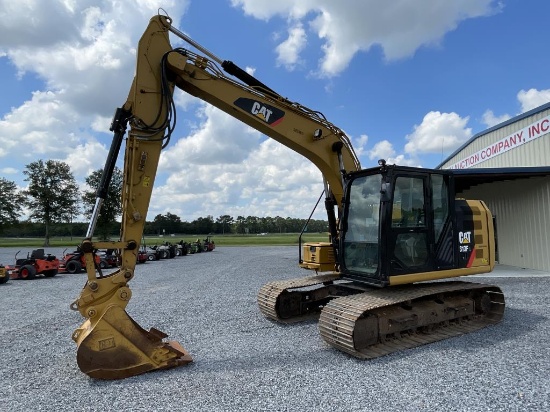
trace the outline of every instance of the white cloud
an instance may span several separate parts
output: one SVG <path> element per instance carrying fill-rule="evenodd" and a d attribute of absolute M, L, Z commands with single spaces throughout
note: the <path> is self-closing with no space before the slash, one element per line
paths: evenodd
<path fill-rule="evenodd" d="M 383 140 L 378 142 L 377 142 L 369 152 L 369 158 L 372 160 L 387 159 L 395 155 L 395 151 L 393 147 L 392 143 L 387 140 Z"/>
<path fill-rule="evenodd" d="M 2 36 L 0 36 L 0 50 L 4 51 L 21 47 L 29 48 L 38 48 L 62 42 L 70 41 L 75 39 L 78 31 L 78 17 L 72 9 L 62 2 L 54 1 L 29 0 L 16 2 L 8 0 L 0 0 L 0 19 L 2 26 Z"/>
<path fill-rule="evenodd" d="M 42 87 L 20 106 L 3 115 L 0 121 L 0 157 L 8 158 L 12 154 L 22 161 L 29 162 L 41 158 L 72 159 L 74 151 L 79 148 L 93 149 L 91 153 L 99 153 L 98 142 L 91 138 L 90 131 L 109 132 L 110 122 L 115 108 L 125 103 L 135 67 L 135 46 L 151 16 L 156 14 L 161 2 L 148 0 L 133 1 L 129 0 L 115 1 L 111 0 L 55 1 L 26 0 L 19 2 L 0 0 L 0 18 L 3 33 L 0 37 L 0 54 L 9 60 L 15 67 L 20 76 L 28 72 L 35 73 L 43 83 Z M 168 0 L 161 3 L 178 17 L 182 14 L 189 1 Z M 80 172 L 92 166 L 75 161 L 74 165 Z"/>
<path fill-rule="evenodd" d="M 517 99 L 521 106 L 520 111 L 517 115 L 521 114 L 550 102 L 550 89 L 538 90 L 533 88 L 528 90 L 520 90 L 517 94 Z M 486 110 L 482 119 L 483 123 L 490 127 L 494 126 L 511 118 L 512 116 L 505 114 L 498 116 L 494 115 L 493 110 Z"/>
<path fill-rule="evenodd" d="M 194 165 L 208 164 L 213 165 L 220 163 L 241 163 L 247 156 L 250 149 L 260 138 L 260 133 L 246 126 L 234 118 L 210 105 L 203 103 L 196 115 L 204 121 L 189 136 L 182 138 L 162 152 L 159 167 L 159 171 L 169 171 L 178 170 L 181 164 Z"/>
<path fill-rule="evenodd" d="M 550 102 L 550 89 L 541 90 L 533 89 L 526 90 L 520 90 L 517 95 L 517 97 L 521 105 L 521 113 L 528 111 L 546 103 Z"/>
<path fill-rule="evenodd" d="M 241 7 L 246 14 L 262 20 L 267 20 L 277 15 L 294 19 L 299 19 L 305 16 L 310 10 L 314 9 L 316 4 L 324 3 L 323 1 L 307 0 L 280 0 L 276 1 L 262 0 L 231 0 L 232 5 L 235 7 Z"/>
<path fill-rule="evenodd" d="M 34 92 L 31 100 L 27 101 L 21 106 L 14 109 L 0 121 L 0 146 L 4 148 L 4 153 L 0 152 L 0 156 L 8 157 L 12 155 L 24 163 L 28 163 L 41 159 L 52 159 L 66 161 L 77 178 L 84 178 L 92 171 L 103 167 L 106 156 L 107 149 L 86 131 L 80 127 L 80 122 L 86 120 L 86 116 L 79 116 L 70 105 L 64 101 L 64 91 L 56 93 L 52 92 Z M 17 139 L 12 138 L 17 135 Z"/>
<path fill-rule="evenodd" d="M 0 146 L 5 150 L 5 156 L 12 154 L 34 161 L 34 157 L 54 156 L 67 150 L 78 140 L 70 132 L 71 128 L 77 127 L 77 114 L 72 110 L 71 106 L 66 104 L 63 99 L 63 91 L 58 93 L 50 92 L 34 92 L 31 100 L 27 101 L 21 106 L 14 109 L 0 120 Z M 12 138 L 17 135 L 17 139 Z"/>
<path fill-rule="evenodd" d="M 468 140 L 472 135 L 472 129 L 466 127 L 470 117 L 461 118 L 457 113 L 441 113 L 437 111 L 432 111 L 425 115 L 421 124 L 414 126 L 414 132 L 405 138 L 409 141 L 405 146 L 405 152 L 410 154 L 423 153 L 441 153 L 451 151 L 455 149 Z"/>
<path fill-rule="evenodd" d="M 511 116 L 507 114 L 506 114 L 499 116 L 495 116 L 492 110 L 486 110 L 482 118 L 483 123 L 489 128 L 501 123 L 511 118 Z"/>
<path fill-rule="evenodd" d="M 89 141 L 72 148 L 65 158 L 60 159 L 69 165 L 76 178 L 82 179 L 90 175 L 94 170 L 103 169 L 108 151 L 105 146 L 94 140 L 90 139 Z"/>
<path fill-rule="evenodd" d="M 20 74 L 34 73 L 43 85 L 21 106 L 14 108 L 0 119 L 0 156 L 9 157 L 15 153 L 26 163 L 42 158 L 67 162 L 83 188 L 83 180 L 93 171 L 103 167 L 110 142 L 109 126 L 115 109 L 125 102 L 135 65 L 136 44 L 150 17 L 156 13 L 160 2 L 149 0 L 130 1 L 94 0 L 73 1 L 69 0 L 47 2 L 32 0 L 17 3 L 0 0 L 0 16 L 7 35 L 0 38 L 0 55 L 7 58 Z M 197 111 L 197 116 L 182 122 L 192 129 L 185 138 L 178 139 L 175 135 L 172 143 L 161 155 L 158 178 L 148 217 L 169 211 L 190 219 L 209 214 L 255 215 L 260 216 L 277 215 L 306 217 L 322 189 L 321 173 L 306 159 L 209 105 L 177 89 L 174 100 L 179 109 Z M 305 44 L 305 29 L 297 22 L 286 43 L 279 48 L 282 64 L 299 64 L 298 56 Z M 174 16 L 181 16 L 189 1 L 168 0 L 162 5 Z M 3 173 L 17 172 L 17 168 L 4 163 Z M 94 137 L 93 132 L 105 133 L 99 139 Z M 253 74 L 255 69 L 247 66 L 246 71 Z"/>
<path fill-rule="evenodd" d="M 292 27 L 288 31 L 289 34 L 287 39 L 276 47 L 277 57 L 277 65 L 284 65 L 287 69 L 292 70 L 298 65 L 300 64 L 300 60 L 299 56 L 301 51 L 305 48 L 307 41 L 306 31 L 303 28 L 301 23 L 298 23 Z"/>
<path fill-rule="evenodd" d="M 365 152 L 365 149 L 369 139 L 367 135 L 366 134 L 362 134 L 357 138 L 352 138 L 352 144 L 355 152 L 358 157 L 362 156 Z"/>
<path fill-rule="evenodd" d="M 0 171 L 3 175 L 11 175 L 19 173 L 19 170 L 16 169 L 11 167 L 4 167 L 6 168 L 1 168 Z"/>
<path fill-rule="evenodd" d="M 98 115 L 93 117 L 93 119 L 90 126 L 93 131 L 97 132 L 110 133 L 110 129 L 112 121 L 112 117 L 107 117 Z"/>
<path fill-rule="evenodd" d="M 191 95 L 191 94 L 183 92 L 182 90 L 176 88 L 173 95 L 174 101 L 177 107 L 186 110 L 195 105 L 201 101 L 196 97 Z"/>
<path fill-rule="evenodd" d="M 23 2 L 0 0 L 0 17 L 4 34 L 0 37 L 0 48 L 21 73 L 34 72 L 46 83 L 48 90 L 55 93 L 64 90 L 64 101 L 71 104 L 78 113 L 111 116 L 114 108 L 123 104 L 131 83 L 128 73 L 134 73 L 136 44 L 151 16 L 156 14 L 160 5 L 180 17 L 189 2 L 172 0 L 162 1 L 136 1 L 88 0 L 73 2 L 28 0 Z"/>
<path fill-rule="evenodd" d="M 392 143 L 387 140 L 383 140 L 376 143 L 370 151 L 368 151 L 368 155 L 370 160 L 375 160 L 384 159 L 387 164 L 394 164 L 406 166 L 412 166 L 419 167 L 421 166 L 418 161 L 412 158 L 404 156 L 403 154 L 397 155 Z"/>
<path fill-rule="evenodd" d="M 337 75 L 346 68 L 355 54 L 360 51 L 368 52 L 374 46 L 380 46 L 387 60 L 395 60 L 412 56 L 422 46 L 440 46 L 445 34 L 456 29 L 463 20 L 494 14 L 501 10 L 502 4 L 493 0 L 465 0 L 458 2 L 443 2 L 439 0 L 424 0 L 420 6 L 418 2 L 407 0 L 393 0 L 390 8 L 385 0 L 357 0 L 342 2 L 330 0 L 287 0 L 274 2 L 267 0 L 232 0 L 232 6 L 241 8 L 247 14 L 259 19 L 266 20 L 278 16 L 285 18 L 290 26 L 294 26 L 298 20 L 311 28 L 323 42 L 322 48 L 323 54 L 320 63 L 320 71 L 322 75 L 329 76 Z"/>

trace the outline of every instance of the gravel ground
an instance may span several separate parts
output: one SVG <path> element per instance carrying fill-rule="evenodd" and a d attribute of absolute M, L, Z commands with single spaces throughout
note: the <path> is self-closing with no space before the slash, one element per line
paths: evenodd
<path fill-rule="evenodd" d="M 304 276 L 305 272 L 297 268 L 297 252 L 295 247 L 224 247 L 211 252 L 138 265 L 132 285 L 133 297 L 126 311 L 145 329 L 154 326 L 180 342 L 193 356 L 194 362 L 187 366 L 143 375 L 118 381 L 93 380 L 79 371 L 76 362 L 76 347 L 70 336 L 83 320 L 79 313 L 70 310 L 69 305 L 78 295 L 86 276 L 63 274 L 50 279 L 40 278 L 31 281 L 13 280 L 1 286 L 0 342 L 5 357 L 0 363 L 0 411 L 168 411 L 388 411 L 392 410 L 407 411 L 545 411 L 550 409 L 550 359 L 548 294 L 550 278 L 476 278 L 472 281 L 495 283 L 503 289 L 508 302 L 504 317 L 500 324 L 469 334 L 368 361 L 360 361 L 329 347 L 320 337 L 314 321 L 290 325 L 280 325 L 264 319 L 256 306 L 256 292 L 267 281 Z M 16 249 L 4 248 L 0 250 L 0 263 L 12 264 Z M 49 249 L 50 254 L 62 255 L 62 249 Z"/>

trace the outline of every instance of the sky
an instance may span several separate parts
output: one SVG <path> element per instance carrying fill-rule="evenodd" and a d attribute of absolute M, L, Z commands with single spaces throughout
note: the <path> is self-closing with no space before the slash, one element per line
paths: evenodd
<path fill-rule="evenodd" d="M 138 39 L 161 6 L 173 20 L 173 25 L 223 60 L 231 60 L 283 96 L 322 113 L 349 136 L 364 168 L 373 167 L 381 157 L 389 163 L 434 168 L 474 135 L 501 122 L 550 101 L 550 55 L 548 51 L 550 4 L 547 0 L 339 0 L 45 0 L 0 0 L 0 175 L 25 189 L 25 166 L 33 161 L 54 159 L 68 163 L 82 189 L 90 172 L 103 168 L 112 137 L 109 127 L 115 109 L 125 102 L 135 69 L 135 55 Z M 206 103 L 177 90 L 175 94 L 178 124 L 168 147 L 163 150 L 147 219 L 170 212 L 187 221 L 211 215 L 308 218 L 323 189 L 321 173 L 306 159 Z M 313 216 L 323 220 L 326 214 L 320 206 Z M 173 47 L 184 46 L 177 38 L 171 37 Z M 117 164 L 122 168 L 122 153 Z"/>

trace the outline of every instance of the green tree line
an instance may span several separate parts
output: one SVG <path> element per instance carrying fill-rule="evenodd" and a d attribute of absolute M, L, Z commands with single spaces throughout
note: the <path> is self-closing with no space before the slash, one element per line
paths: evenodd
<path fill-rule="evenodd" d="M 82 213 L 85 217 L 90 218 L 95 204 L 96 192 L 101 180 L 102 170 L 93 171 L 85 180 L 87 188 L 80 191 L 69 165 L 60 161 L 51 160 L 45 161 L 39 160 L 25 166 L 24 172 L 28 187 L 24 190 L 19 190 L 14 182 L 0 176 L 0 235 L 6 237 L 44 237 L 44 246 L 49 246 L 49 237 L 85 237 L 89 222 L 79 222 L 73 220 Z M 275 217 L 240 216 L 222 215 L 215 219 L 210 215 L 198 218 L 190 222 L 184 221 L 178 216 L 169 212 L 163 215 L 159 214 L 151 221 L 147 221 L 144 228 L 144 235 L 199 234 L 227 234 L 296 233 L 302 231 L 306 223 L 306 219 Z M 95 234 L 103 239 L 118 238 L 122 211 L 120 202 L 123 182 L 123 174 L 119 168 L 115 168 L 107 196 L 101 209 L 97 222 Z M 306 230 L 310 232 L 327 232 L 328 223 L 323 220 L 309 220 Z M 19 220 L 25 210 L 29 217 L 25 220 Z"/>
<path fill-rule="evenodd" d="M 328 221 L 311 219 L 308 223 L 306 219 L 288 217 L 284 218 L 279 216 L 274 217 L 238 216 L 235 218 L 228 215 L 222 215 L 215 219 L 210 215 L 204 217 L 200 217 L 191 222 L 182 221 L 180 217 L 171 213 L 167 213 L 164 215 L 158 214 L 151 223 L 147 221 L 143 232 L 147 235 L 192 234 L 244 234 L 279 233 L 294 233 L 301 232 L 307 223 L 306 231 L 311 232 L 324 232 L 328 231 Z"/>

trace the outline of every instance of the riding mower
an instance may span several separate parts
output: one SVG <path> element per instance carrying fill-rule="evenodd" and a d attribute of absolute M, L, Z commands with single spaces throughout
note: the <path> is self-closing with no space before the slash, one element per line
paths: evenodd
<path fill-rule="evenodd" d="M 66 254 L 66 248 L 63 253 L 64 255 L 60 263 L 59 268 L 59 273 L 71 273 L 69 274 L 80 273 L 84 269 L 86 264 L 84 254 L 80 249 L 80 247 L 77 247 L 77 250 Z M 101 259 L 99 255 L 95 255 L 94 258 L 96 265 L 101 265 Z"/>
<path fill-rule="evenodd" d="M 38 275 L 42 275 L 45 277 L 54 277 L 58 272 L 60 264 L 59 260 L 53 255 L 45 254 L 44 249 L 35 249 L 25 258 L 17 259 L 17 255 L 21 252 L 19 250 L 15 256 L 16 264 L 6 266 L 6 269 L 11 279 L 33 279 Z"/>

